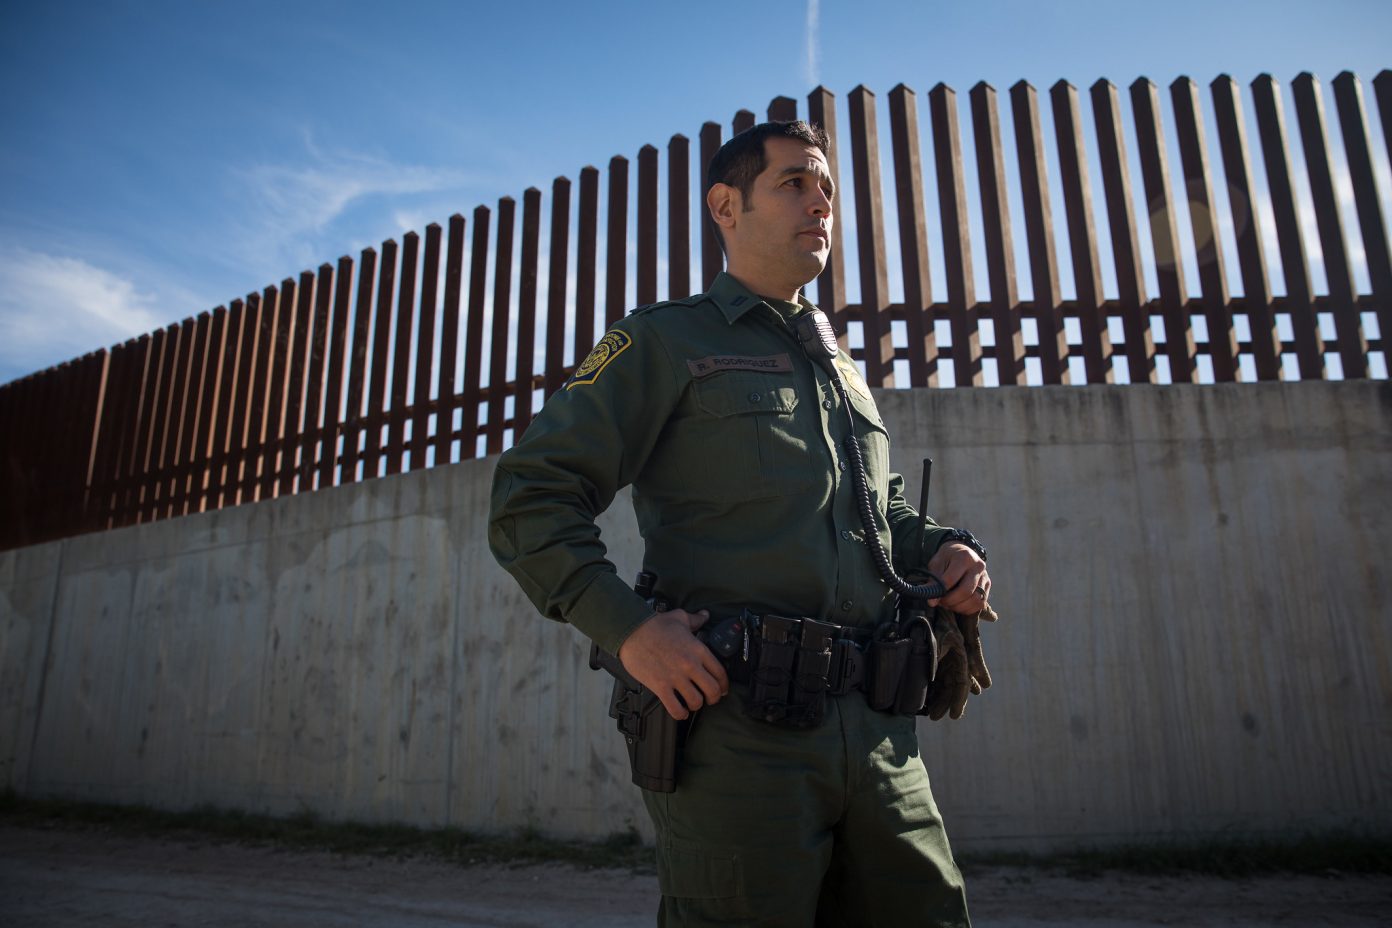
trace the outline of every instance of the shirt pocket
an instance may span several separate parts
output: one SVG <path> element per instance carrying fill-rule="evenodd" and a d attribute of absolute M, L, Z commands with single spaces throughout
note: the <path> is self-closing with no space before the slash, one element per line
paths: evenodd
<path fill-rule="evenodd" d="M 735 502 L 781 496 L 793 491 L 800 483 L 792 477 L 805 468 L 808 443 L 813 436 L 799 434 L 803 430 L 797 418 L 799 395 L 790 377 L 755 372 L 729 371 L 692 384 L 697 421 L 691 423 L 701 434 L 708 458 L 702 480 L 713 499 Z"/>

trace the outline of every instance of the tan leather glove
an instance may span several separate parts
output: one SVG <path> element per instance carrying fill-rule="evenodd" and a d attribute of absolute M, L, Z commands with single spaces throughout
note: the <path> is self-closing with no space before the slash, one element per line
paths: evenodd
<path fill-rule="evenodd" d="M 939 657 L 935 676 L 930 686 L 922 714 L 926 715 L 935 722 L 946 715 L 955 720 L 963 714 L 972 683 L 968 653 L 963 635 L 958 624 L 958 617 L 947 608 L 939 606 L 934 610 L 932 621 L 933 632 L 937 641 Z"/>
<path fill-rule="evenodd" d="M 996 622 L 999 617 L 988 604 L 983 604 L 982 610 L 975 616 L 956 615 L 956 620 L 964 642 L 970 678 L 970 690 L 973 695 L 979 695 L 992 684 L 990 673 L 986 665 L 980 634 L 980 621 Z"/>
<path fill-rule="evenodd" d="M 954 721 L 962 716 L 969 695 L 979 695 L 993 683 L 985 661 L 980 632 L 980 621 L 996 622 L 999 617 L 989 605 L 984 605 L 978 615 L 959 615 L 943 607 L 936 608 L 932 620 L 933 631 L 937 640 L 939 659 L 935 676 L 930 687 L 923 712 L 934 722 L 946 715 Z"/>

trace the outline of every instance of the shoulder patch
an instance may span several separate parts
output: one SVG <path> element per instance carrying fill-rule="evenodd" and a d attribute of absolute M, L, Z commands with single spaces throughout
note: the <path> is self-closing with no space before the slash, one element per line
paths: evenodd
<path fill-rule="evenodd" d="M 615 328 L 606 333 L 594 347 L 586 358 L 577 368 L 566 388 L 568 390 L 579 384 L 593 384 L 599 375 L 613 360 L 633 343 L 631 336 Z"/>

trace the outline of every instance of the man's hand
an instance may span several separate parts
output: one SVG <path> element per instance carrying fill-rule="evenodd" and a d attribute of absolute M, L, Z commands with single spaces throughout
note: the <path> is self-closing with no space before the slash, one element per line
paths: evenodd
<path fill-rule="evenodd" d="M 692 634 L 710 618 L 708 610 L 692 613 L 678 609 L 656 614 L 642 623 L 622 644 L 617 655 L 627 671 L 656 695 L 673 718 L 681 720 L 705 704 L 714 704 L 728 693 L 729 681 L 725 670 L 713 653 Z"/>
<path fill-rule="evenodd" d="M 927 569 L 941 579 L 947 592 L 939 599 L 927 601 L 930 607 L 941 605 L 956 613 L 973 616 L 980 612 L 989 597 L 991 583 L 985 561 L 971 548 L 959 542 L 950 542 L 941 546 L 930 561 Z"/>

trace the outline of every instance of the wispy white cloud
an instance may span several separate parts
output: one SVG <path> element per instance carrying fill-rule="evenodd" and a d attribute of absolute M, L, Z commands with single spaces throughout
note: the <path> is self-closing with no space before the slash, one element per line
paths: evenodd
<path fill-rule="evenodd" d="M 805 75 L 809 86 L 819 85 L 820 59 L 819 29 L 820 25 L 820 5 L 819 0 L 807 0 L 805 40 Z"/>
<path fill-rule="evenodd" d="M 347 228 L 348 215 L 377 199 L 382 214 L 381 225 L 387 235 L 422 229 L 425 221 L 444 221 L 445 215 L 427 217 L 417 203 L 407 208 L 401 200 L 467 188 L 472 175 L 448 168 L 396 163 L 388 159 L 346 150 L 325 150 L 306 137 L 304 158 L 292 162 L 264 163 L 234 170 L 234 177 L 247 205 L 240 244 L 236 248 L 238 259 L 271 275 L 324 260 L 326 255 L 342 250 L 344 241 L 360 237 L 361 222 Z"/>
<path fill-rule="evenodd" d="M 391 226 L 401 234 L 412 231 L 424 235 L 425 227 L 432 222 L 444 223 L 444 217 L 422 209 L 399 209 L 392 211 Z"/>
<path fill-rule="evenodd" d="M 138 288 L 133 281 L 82 260 L 15 247 L 0 248 L 0 382 L 4 382 L 150 331 L 168 321 L 157 293 Z"/>

